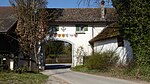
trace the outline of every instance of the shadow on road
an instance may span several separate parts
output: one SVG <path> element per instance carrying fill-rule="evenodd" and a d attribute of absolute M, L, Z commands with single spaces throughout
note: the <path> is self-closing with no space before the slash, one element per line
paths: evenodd
<path fill-rule="evenodd" d="M 64 69 L 71 68 L 71 64 L 46 64 L 45 69 L 45 70 L 52 69 Z"/>

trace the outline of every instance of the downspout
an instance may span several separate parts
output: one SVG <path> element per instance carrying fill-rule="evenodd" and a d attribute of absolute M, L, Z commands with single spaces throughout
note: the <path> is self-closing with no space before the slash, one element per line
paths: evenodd
<path fill-rule="evenodd" d="M 92 45 L 92 54 L 94 54 L 94 42 Z"/>
<path fill-rule="evenodd" d="M 94 38 L 94 25 L 92 25 L 92 38 Z M 92 54 L 94 54 L 94 44 L 92 43 L 90 43 L 92 48 Z"/>

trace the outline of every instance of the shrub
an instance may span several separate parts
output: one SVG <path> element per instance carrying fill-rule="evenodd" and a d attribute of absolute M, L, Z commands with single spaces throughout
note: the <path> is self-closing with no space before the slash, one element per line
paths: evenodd
<path fill-rule="evenodd" d="M 89 56 L 83 56 L 83 64 L 87 63 L 85 62 L 91 57 Z"/>
<path fill-rule="evenodd" d="M 27 67 L 21 67 L 17 69 L 16 68 L 15 72 L 20 74 L 26 72 L 27 72 Z"/>
<path fill-rule="evenodd" d="M 106 70 L 110 68 L 116 64 L 118 62 L 119 58 L 119 57 L 115 52 L 111 51 L 107 51 L 100 53 L 96 53 L 90 56 L 88 60 L 86 61 L 85 66 L 89 69 L 95 69 Z"/>

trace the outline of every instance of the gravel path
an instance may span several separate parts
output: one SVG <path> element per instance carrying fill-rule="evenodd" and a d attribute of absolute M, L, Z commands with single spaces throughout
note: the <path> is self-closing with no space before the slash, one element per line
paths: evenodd
<path fill-rule="evenodd" d="M 54 76 L 50 76 L 48 79 L 47 83 L 45 84 L 71 84 L 59 78 Z"/>
<path fill-rule="evenodd" d="M 64 80 L 60 78 L 50 75 L 46 74 L 48 73 L 40 72 L 42 73 L 49 76 L 49 77 L 46 83 L 44 84 L 72 84 L 68 82 L 67 82 Z"/>

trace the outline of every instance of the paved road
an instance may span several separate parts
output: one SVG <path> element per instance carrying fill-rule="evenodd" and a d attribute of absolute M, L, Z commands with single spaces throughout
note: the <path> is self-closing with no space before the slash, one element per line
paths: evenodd
<path fill-rule="evenodd" d="M 57 68 L 53 65 L 48 67 L 50 67 L 50 70 L 45 70 L 44 73 L 50 76 L 54 76 L 62 79 L 70 83 L 71 84 L 142 84 L 144 83 L 139 83 L 126 80 L 118 79 L 109 77 L 97 76 L 83 73 L 71 71 L 68 67 L 70 65 L 57 65 L 57 66 L 59 69 L 55 69 Z M 59 67 L 63 67 L 63 69 L 60 69 L 61 68 Z M 64 67 L 67 66 L 66 68 Z"/>

